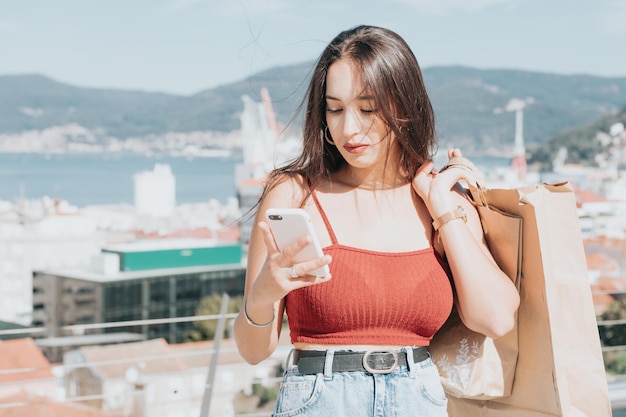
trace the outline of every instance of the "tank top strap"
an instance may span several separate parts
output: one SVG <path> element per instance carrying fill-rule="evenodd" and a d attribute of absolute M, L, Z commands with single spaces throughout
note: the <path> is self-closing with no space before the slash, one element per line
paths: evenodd
<path fill-rule="evenodd" d="M 430 234 L 430 246 L 434 248 L 435 242 L 435 238 L 437 235 L 437 233 L 432 224 L 431 223 Z M 411 192 L 414 198 L 422 200 L 421 199 L 416 192 L 413 187 L 410 187 Z"/>
<path fill-rule="evenodd" d="M 337 238 L 331 225 L 318 199 L 315 191 L 312 191 L 311 195 L 316 206 L 322 218 L 325 225 L 330 238 L 333 245 L 338 244 Z"/>

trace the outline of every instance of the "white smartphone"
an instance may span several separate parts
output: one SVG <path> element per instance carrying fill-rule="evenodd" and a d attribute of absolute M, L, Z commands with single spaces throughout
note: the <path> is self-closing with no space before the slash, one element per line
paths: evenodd
<path fill-rule="evenodd" d="M 279 250 L 283 250 L 287 246 L 294 242 L 298 239 L 307 234 L 311 236 L 312 242 L 298 253 L 294 259 L 295 263 L 309 261 L 324 256 L 321 246 L 317 237 L 310 218 L 308 214 L 305 210 L 297 208 L 272 208 L 265 211 L 265 218 L 270 227 Z M 324 266 L 310 272 L 310 275 L 321 276 L 327 276 L 330 272 L 328 265 Z"/>

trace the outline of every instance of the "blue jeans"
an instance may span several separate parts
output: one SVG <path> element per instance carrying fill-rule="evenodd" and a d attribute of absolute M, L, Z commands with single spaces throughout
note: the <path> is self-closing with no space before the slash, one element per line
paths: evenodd
<path fill-rule="evenodd" d="M 316 417 L 447 417 L 447 402 L 436 366 L 430 358 L 415 364 L 410 361 L 408 366 L 400 366 L 391 373 L 374 375 L 366 372 L 330 372 L 334 351 L 328 350 L 324 373 L 313 375 L 300 375 L 296 365 L 289 366 L 284 376 L 277 399 L 273 416 L 278 417 L 299 416 Z"/>

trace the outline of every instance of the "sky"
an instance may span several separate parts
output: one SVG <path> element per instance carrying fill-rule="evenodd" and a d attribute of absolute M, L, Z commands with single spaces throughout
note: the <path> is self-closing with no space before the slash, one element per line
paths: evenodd
<path fill-rule="evenodd" d="M 38 73 L 75 86 L 148 91 L 187 95 L 243 79 L 268 68 L 314 61 L 329 41 L 341 31 L 360 24 L 383 26 L 396 31 L 409 43 L 423 68 L 445 65 L 461 65 L 484 69 L 514 69 L 552 73 L 626 77 L 626 0 L 83 0 L 0 0 L 0 75 Z"/>

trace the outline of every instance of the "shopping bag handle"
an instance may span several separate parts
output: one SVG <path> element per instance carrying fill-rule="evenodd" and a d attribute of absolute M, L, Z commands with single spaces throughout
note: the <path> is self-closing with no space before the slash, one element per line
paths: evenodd
<path fill-rule="evenodd" d="M 488 206 L 488 205 L 485 195 L 487 188 L 484 184 L 484 179 L 474 163 L 465 157 L 459 156 L 453 156 L 439 171 L 440 173 L 451 167 L 462 168 L 473 174 L 465 178 L 470 192 L 470 201 L 476 206 Z"/>

